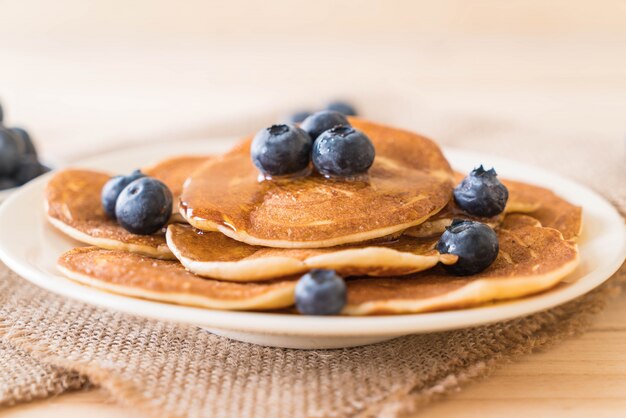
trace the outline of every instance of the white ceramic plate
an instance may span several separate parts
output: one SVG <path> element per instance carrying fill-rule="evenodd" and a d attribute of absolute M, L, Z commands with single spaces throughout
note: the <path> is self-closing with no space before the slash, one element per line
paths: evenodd
<path fill-rule="evenodd" d="M 0 203 L 7 199 L 13 192 L 17 190 L 17 188 L 10 188 L 12 189 L 1 190 L 0 193 Z"/>
<path fill-rule="evenodd" d="M 413 333 L 423 333 L 475 326 L 526 315 L 564 303 L 591 290 L 606 280 L 619 268 L 626 255 L 626 234 L 623 220 L 614 208 L 603 198 L 587 188 L 545 170 L 504 159 L 459 150 L 447 149 L 446 154 L 454 167 L 467 172 L 480 163 L 496 167 L 502 177 L 522 180 L 551 188 L 565 198 L 584 207 L 584 231 L 580 240 L 581 264 L 565 285 L 536 296 L 477 308 L 433 313 L 391 316 L 351 317 L 322 317 L 267 313 L 217 311 L 155 302 L 116 295 L 77 284 L 59 275 L 55 267 L 57 257 L 78 244 L 50 227 L 44 218 L 42 192 L 50 174 L 29 183 L 9 198 L 0 208 L 0 258 L 13 270 L 35 284 L 58 294 L 92 304 L 146 317 L 197 325 L 217 334 L 240 340 L 264 345 L 297 348 L 334 348 L 367 344 Z M 233 142 L 228 140 L 210 140 L 151 145 L 104 155 L 77 163 L 73 166 L 107 170 L 114 173 L 127 172 L 171 155 L 186 153 L 198 154 L 223 152 Z"/>

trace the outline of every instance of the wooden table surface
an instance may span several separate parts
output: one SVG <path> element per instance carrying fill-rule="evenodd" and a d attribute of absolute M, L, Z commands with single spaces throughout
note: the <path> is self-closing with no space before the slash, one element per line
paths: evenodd
<path fill-rule="evenodd" d="M 116 7 L 126 10 L 126 3 L 119 0 L 94 2 L 99 17 L 84 21 L 83 1 L 62 0 L 52 3 L 31 0 L 8 5 L 0 17 L 0 39 L 12 41 L 3 44 L 3 63 L 0 67 L 0 94 L 9 120 L 32 127 L 45 155 L 56 161 L 142 137 L 180 134 L 180 127 L 199 127 L 231 120 L 254 111 L 317 103 L 329 97 L 383 91 L 409 95 L 430 108 L 514 121 L 557 134 L 577 132 L 589 135 L 591 144 L 595 134 L 623 142 L 626 131 L 626 8 L 621 1 L 555 1 L 549 6 L 533 1 L 500 2 L 483 0 L 472 4 L 471 10 L 452 0 L 408 5 L 410 16 L 427 16 L 417 25 L 397 12 L 367 7 L 360 12 L 344 7 L 337 10 L 355 14 L 360 26 L 372 27 L 372 33 L 335 32 L 335 36 L 321 34 L 320 39 L 279 37 L 257 24 L 244 38 L 222 24 L 221 31 L 232 37 L 225 40 L 212 38 L 193 12 L 184 16 L 190 26 L 161 27 L 155 23 L 168 16 L 167 9 L 149 12 L 150 19 L 137 25 L 133 8 L 115 27 L 115 33 L 104 30 Z M 626 294 L 612 301 L 586 334 L 568 340 L 543 353 L 533 354 L 503 367 L 488 379 L 471 385 L 450 398 L 426 409 L 421 417 L 617 417 L 626 416 Z M 116 404 L 100 389 L 4 409 L 0 417 L 143 417 L 141 412 Z M 13 17 L 36 9 L 27 28 Z M 47 15 L 65 9 L 54 25 Z M 193 6 L 207 11 L 211 7 L 196 1 Z M 256 22 L 256 8 L 246 16 Z M 291 25 L 292 36 L 299 28 Z"/>

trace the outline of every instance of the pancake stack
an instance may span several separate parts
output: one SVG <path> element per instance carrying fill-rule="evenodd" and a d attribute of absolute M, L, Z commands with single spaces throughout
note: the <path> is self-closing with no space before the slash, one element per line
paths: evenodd
<path fill-rule="evenodd" d="M 46 213 L 52 225 L 72 238 L 90 246 L 73 249 L 59 258 L 58 269 L 71 280 L 107 291 L 145 299 L 223 310 L 284 310 L 294 313 L 294 289 L 301 276 L 313 269 L 333 269 L 347 281 L 347 301 L 341 315 L 402 314 L 469 307 L 504 299 L 518 298 L 544 291 L 558 284 L 578 266 L 577 239 L 581 229 L 581 210 L 548 190 L 519 182 L 503 180 L 510 193 L 504 213 L 490 218 L 476 218 L 459 209 L 453 197 L 453 188 L 465 175 L 453 171 L 437 144 L 423 136 L 351 117 L 350 124 L 370 137 L 377 153 L 366 180 L 331 180 L 316 174 L 294 178 L 262 180 L 250 157 L 251 139 L 246 139 L 222 156 L 178 156 L 141 170 L 146 174 L 161 180 L 169 187 L 177 204 L 169 225 L 154 235 L 134 235 L 106 216 L 100 202 L 100 192 L 111 175 L 90 170 L 70 169 L 58 172 L 50 181 L 45 192 Z M 440 253 L 436 248 L 439 238 L 454 218 L 477 220 L 495 228 L 501 248 L 493 265 L 475 275 L 459 277 L 451 274 L 442 266 L 457 263 L 457 255 Z"/>

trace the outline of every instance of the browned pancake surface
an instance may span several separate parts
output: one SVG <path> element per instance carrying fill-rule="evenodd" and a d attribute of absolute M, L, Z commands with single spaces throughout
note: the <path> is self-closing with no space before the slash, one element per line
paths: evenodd
<path fill-rule="evenodd" d="M 417 303 L 433 298 L 443 297 L 480 280 L 498 280 L 506 279 L 513 281 L 529 277 L 539 277 L 559 270 L 576 262 L 578 256 L 575 244 L 562 239 L 560 232 L 554 229 L 529 226 L 532 222 L 525 217 L 509 220 L 508 226 L 512 229 L 498 231 L 500 251 L 494 263 L 484 271 L 475 275 L 464 277 L 457 277 L 447 273 L 441 267 L 399 278 L 364 278 L 348 281 L 348 305 L 355 306 L 370 303 L 381 303 L 380 309 L 374 308 L 369 313 L 390 313 L 385 305 L 390 301 L 410 300 Z M 455 300 L 450 304 L 446 304 L 445 299 L 429 308 L 419 311 L 455 308 L 474 305 L 476 301 L 472 298 L 464 300 Z M 484 304 L 484 299 L 477 301 Z"/>
<path fill-rule="evenodd" d="M 184 188 L 181 199 L 181 213 L 192 225 L 204 230 L 214 230 L 218 228 L 232 237 L 248 243 L 279 247 L 323 247 L 381 237 L 420 223 L 447 204 L 452 188 L 451 169 L 437 145 L 424 137 L 405 131 L 351 118 L 352 126 L 363 131 L 370 137 L 376 149 L 376 158 L 367 176 L 359 180 L 329 180 L 315 174 L 305 177 L 259 182 L 259 173 L 252 163 L 249 155 L 250 139 L 229 153 L 206 164 L 192 175 Z"/>
<path fill-rule="evenodd" d="M 446 207 L 422 224 L 408 229 L 406 233 L 413 236 L 421 237 L 441 234 L 452 219 L 457 218 L 475 220 L 495 227 L 504 220 L 504 214 L 519 213 L 525 213 L 536 219 L 545 227 L 555 228 L 561 232 L 565 239 L 572 239 L 577 237 L 580 233 L 582 225 L 582 208 L 570 203 L 546 188 L 508 179 L 500 179 L 509 191 L 509 197 L 507 205 L 503 214 L 488 218 L 473 216 L 460 209 L 452 196 Z M 455 171 L 455 184 L 459 184 L 463 179 L 465 175 Z"/>
<path fill-rule="evenodd" d="M 457 258 L 451 255 L 440 255 L 434 248 L 438 238 L 420 239 L 402 235 L 393 241 L 381 243 L 350 244 L 328 248 L 314 249 L 287 249 L 253 246 L 234 240 L 218 232 L 210 232 L 198 230 L 188 225 L 174 224 L 168 228 L 168 243 L 177 255 L 185 259 L 182 263 L 198 274 L 206 274 L 186 263 L 188 261 L 206 263 L 261 261 L 276 260 L 273 265 L 278 266 L 284 258 L 315 263 L 314 256 L 346 254 L 341 260 L 336 257 L 327 261 L 327 266 L 319 258 L 315 268 L 334 268 L 343 276 L 364 275 L 406 274 L 431 267 L 439 260 L 452 264 Z M 391 250 L 401 253 L 423 256 L 424 259 L 415 260 L 411 263 L 404 260 L 394 259 L 398 264 L 388 261 L 389 254 L 372 252 L 361 254 L 354 252 L 360 249 Z M 302 263 L 297 270 L 304 271 L 308 268 Z M 366 264 L 361 257 L 369 257 Z"/>
<path fill-rule="evenodd" d="M 57 173 L 49 182 L 45 190 L 45 198 L 48 216 L 75 230 L 79 231 L 91 237 L 111 240 L 129 244 L 133 244 L 157 248 L 166 246 L 164 232 L 152 235 L 137 235 L 129 232 L 123 228 L 114 220 L 109 219 L 104 212 L 100 199 L 102 187 L 111 177 L 106 174 L 90 170 L 68 169 Z"/>
<path fill-rule="evenodd" d="M 178 212 L 178 204 L 184 183 L 191 173 L 211 158 L 210 156 L 199 156 L 183 155 L 170 158 L 162 161 L 150 167 L 142 168 L 142 172 L 147 175 L 158 179 L 167 185 L 172 193 L 174 201 L 174 211 Z"/>
<path fill-rule="evenodd" d="M 509 190 L 510 200 L 522 204 L 529 203 L 535 203 L 538 208 L 528 211 L 523 211 L 527 214 L 538 220 L 544 227 L 548 227 L 556 229 L 560 231 L 565 239 L 571 239 L 575 238 L 580 234 L 582 226 L 582 208 L 572 204 L 554 193 L 550 190 L 542 187 L 511 180 L 504 180 L 503 182 Z"/>
<path fill-rule="evenodd" d="M 201 278 L 189 272 L 178 261 L 159 260 L 122 251 L 105 250 L 94 247 L 83 247 L 74 249 L 62 255 L 58 262 L 61 268 L 111 285 L 137 289 L 159 294 L 184 294 L 209 298 L 213 300 L 228 301 L 244 301 L 252 299 L 276 290 L 293 288 L 294 279 L 289 279 L 243 284 Z"/>

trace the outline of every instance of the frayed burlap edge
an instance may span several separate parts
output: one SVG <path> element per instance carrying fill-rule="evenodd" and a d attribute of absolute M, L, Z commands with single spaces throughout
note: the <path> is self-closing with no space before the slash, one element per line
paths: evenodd
<path fill-rule="evenodd" d="M 0 406 L 9 406 L 58 395 L 69 391 L 97 387 L 104 389 L 110 396 L 122 405 L 138 409 L 150 415 L 157 417 L 164 417 L 163 412 L 152 407 L 149 403 L 140 393 L 135 386 L 98 367 L 71 361 L 41 348 L 26 334 L 15 333 L 11 331 L 11 327 L 0 322 L 0 337 L 8 339 L 12 347 L 25 352 L 41 363 L 58 369 L 59 377 L 58 383 L 48 391 L 38 390 L 39 394 L 35 396 L 24 391 Z"/>
<path fill-rule="evenodd" d="M 54 397 L 69 391 L 75 391 L 88 389 L 92 387 L 87 377 L 75 371 L 70 371 L 40 362 L 28 353 L 13 346 L 8 341 L 0 340 L 0 366 L 5 374 L 26 369 L 32 371 L 27 376 L 21 375 L 17 377 L 5 378 L 0 381 L 0 407 L 6 407 L 21 403 L 29 402 L 39 399 Z"/>
<path fill-rule="evenodd" d="M 626 276 L 622 267 L 621 272 L 599 288 L 567 304 L 523 318 L 510 321 L 511 325 L 500 341 L 492 343 L 492 351 L 485 354 L 482 360 L 455 366 L 447 376 L 424 382 L 419 386 L 406 386 L 371 404 L 355 415 L 360 418 L 375 417 L 404 417 L 414 414 L 426 405 L 458 391 L 469 383 L 485 378 L 494 372 L 497 368 L 522 356 L 548 347 L 569 337 L 583 333 L 589 326 L 593 317 L 604 308 L 610 297 L 619 294 L 620 286 Z M 101 387 L 113 398 L 124 405 L 135 408 L 153 416 L 164 417 L 163 411 L 155 407 L 135 386 L 100 368 L 68 360 L 40 347 L 29 335 L 17 333 L 6 323 L 0 321 L 0 337 L 10 340 L 12 346 L 29 354 L 35 359 L 51 367 L 58 368 L 60 381 L 54 389 L 35 397 L 40 398 L 92 384 Z M 32 399 L 24 398 L 24 402 Z M 466 332 L 476 331 L 470 329 Z"/>

